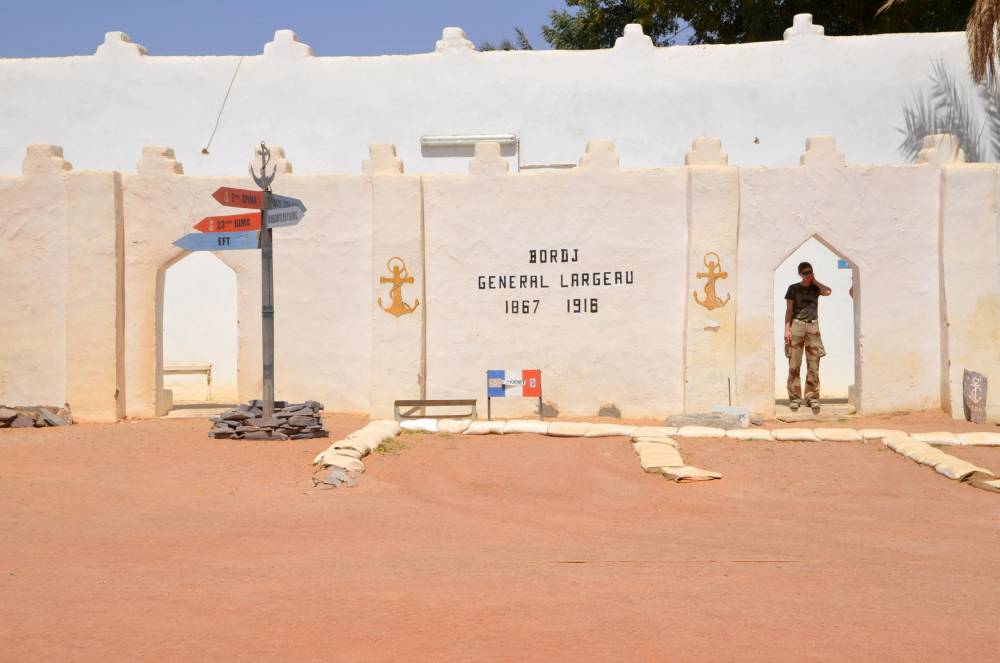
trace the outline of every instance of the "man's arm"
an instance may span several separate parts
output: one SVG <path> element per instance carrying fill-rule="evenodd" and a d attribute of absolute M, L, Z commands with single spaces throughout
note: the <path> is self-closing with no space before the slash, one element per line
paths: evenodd
<path fill-rule="evenodd" d="M 786 299 L 786 307 L 784 333 L 784 338 L 785 342 L 791 342 L 791 330 L 793 307 L 794 302 L 790 299 Z"/>
<path fill-rule="evenodd" d="M 831 289 L 814 278 L 813 282 L 820 290 L 820 296 L 828 296 L 833 293 Z"/>

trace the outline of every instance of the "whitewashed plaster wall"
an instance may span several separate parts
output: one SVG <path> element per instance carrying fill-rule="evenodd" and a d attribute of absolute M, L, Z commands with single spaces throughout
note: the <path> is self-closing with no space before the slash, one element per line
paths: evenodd
<path fill-rule="evenodd" d="M 683 168 L 629 171 L 620 169 L 612 143 L 592 140 L 579 168 L 572 171 L 510 174 L 495 144 L 480 144 L 465 176 L 425 176 L 427 395 L 431 398 L 484 398 L 486 369 L 542 369 L 544 396 L 563 414 L 596 414 L 601 406 L 614 404 L 627 416 L 683 410 L 684 329 L 687 243 L 686 174 Z M 544 277 L 545 287 L 491 288 L 489 278 L 510 275 Z M 497 413 L 532 413 L 538 403 L 519 398 L 496 400 Z M 611 273 L 612 285 L 572 286 L 574 274 Z M 531 261 L 532 251 L 555 251 L 559 263 Z M 629 272 L 632 284 L 614 284 L 614 272 Z M 597 301 L 597 311 L 590 312 L 590 300 Z M 520 312 L 527 300 L 530 312 Z"/>
<path fill-rule="evenodd" d="M 964 86 L 969 86 L 964 33 L 824 37 L 803 21 L 780 41 L 738 45 L 654 47 L 641 30 L 629 29 L 612 49 L 588 51 L 476 51 L 459 29 L 449 28 L 429 53 L 375 57 L 317 57 L 288 30 L 279 30 L 261 53 L 245 56 L 164 57 L 151 54 L 119 32 L 109 32 L 95 54 L 56 58 L 0 59 L 0 172 L 16 172 L 25 144 L 42 141 L 62 145 L 80 166 L 129 172 L 142 146 L 155 143 L 172 146 L 189 175 L 229 175 L 243 170 L 246 147 L 264 138 L 286 147 L 300 173 L 353 172 L 372 141 L 393 143 L 411 173 L 464 172 L 471 150 L 421 150 L 420 135 L 512 132 L 520 138 L 520 163 L 574 163 L 584 143 L 596 135 L 614 139 L 624 168 L 679 166 L 693 136 L 720 136 L 734 165 L 793 165 L 804 135 L 834 134 L 855 162 L 875 164 L 902 162 L 898 149 L 904 104 L 928 79 L 933 59 L 940 57 Z M 237 66 L 239 70 L 208 156 L 202 154 Z"/>
<path fill-rule="evenodd" d="M 932 268 L 938 258 L 938 205 L 940 170 L 931 166 L 846 166 L 831 137 L 811 138 L 799 168 L 741 168 L 736 359 L 739 401 L 757 412 L 773 409 L 775 370 L 773 298 L 774 269 L 807 239 L 815 236 L 857 268 L 854 291 L 857 303 L 856 328 L 860 349 L 855 372 L 861 409 L 866 412 L 940 407 L 941 330 L 938 273 Z"/>

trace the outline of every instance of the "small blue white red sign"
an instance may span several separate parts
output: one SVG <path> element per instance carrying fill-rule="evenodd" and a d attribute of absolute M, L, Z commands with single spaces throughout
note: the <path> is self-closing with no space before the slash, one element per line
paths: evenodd
<path fill-rule="evenodd" d="M 508 371 L 501 369 L 487 370 L 487 391 L 489 397 L 503 397 L 508 396 L 537 397 L 541 395 L 541 369 L 527 369 L 519 371 Z"/>

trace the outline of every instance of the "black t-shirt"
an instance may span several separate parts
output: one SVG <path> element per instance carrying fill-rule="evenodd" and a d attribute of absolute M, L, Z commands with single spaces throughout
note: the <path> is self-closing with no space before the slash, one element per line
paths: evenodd
<path fill-rule="evenodd" d="M 784 299 L 793 301 L 792 315 L 792 319 L 797 320 L 811 321 L 818 319 L 818 300 L 820 296 L 820 288 L 814 283 L 807 287 L 800 284 L 802 283 L 793 283 L 788 288 Z"/>

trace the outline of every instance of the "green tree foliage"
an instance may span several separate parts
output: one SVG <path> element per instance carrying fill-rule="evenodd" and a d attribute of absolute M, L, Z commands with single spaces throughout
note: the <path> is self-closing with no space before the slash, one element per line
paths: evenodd
<path fill-rule="evenodd" d="M 484 42 L 477 49 L 482 51 L 505 50 L 503 51 L 518 50 L 533 50 L 533 46 L 530 43 L 523 30 L 519 27 L 515 27 L 515 42 L 508 38 L 506 38 L 497 45 L 489 41 Z"/>
<path fill-rule="evenodd" d="M 824 26 L 826 34 L 833 36 L 907 32 L 962 31 L 974 0 L 910 0 L 878 15 L 883 0 L 566 0 L 567 9 L 551 11 L 548 25 L 542 27 L 543 37 L 555 49 L 591 49 L 612 47 L 627 23 L 640 23 L 656 45 L 670 45 L 679 41 L 696 44 L 733 43 L 779 40 L 796 13 L 812 13 L 814 23 Z"/>

